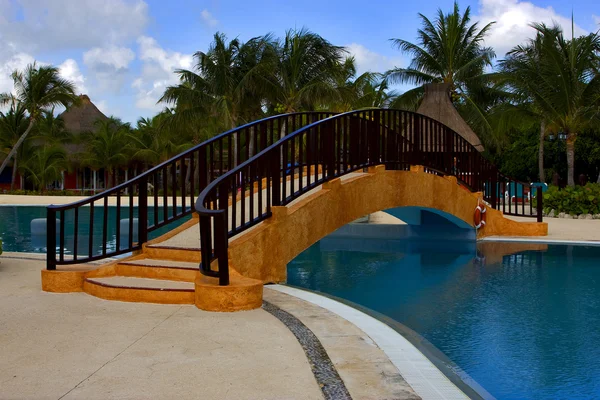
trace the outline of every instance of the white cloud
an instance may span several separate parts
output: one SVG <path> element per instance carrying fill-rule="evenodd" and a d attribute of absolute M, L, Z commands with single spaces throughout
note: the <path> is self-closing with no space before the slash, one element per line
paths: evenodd
<path fill-rule="evenodd" d="M 12 72 L 17 69 L 20 70 L 24 69 L 27 65 L 34 62 L 34 58 L 30 55 L 26 53 L 15 53 L 11 55 L 6 55 L 0 54 L 0 93 L 14 92 L 13 83 L 11 76 Z"/>
<path fill-rule="evenodd" d="M 96 47 L 91 49 L 83 54 L 83 61 L 91 73 L 100 91 L 109 91 L 115 93 L 120 93 L 129 74 L 129 65 L 135 58 L 135 53 L 130 49 L 126 47 L 109 46 L 104 48 Z"/>
<path fill-rule="evenodd" d="M 204 9 L 201 13 L 201 18 L 205 25 L 206 25 L 211 28 L 215 27 L 218 23 L 218 21 L 208 10 Z"/>
<path fill-rule="evenodd" d="M 192 55 L 184 54 L 178 52 L 168 51 L 164 50 L 152 37 L 143 36 L 138 39 L 139 49 L 139 57 L 142 61 L 158 63 L 165 71 L 171 72 L 175 69 L 182 68 L 191 68 L 193 59 Z"/>
<path fill-rule="evenodd" d="M 138 53 L 139 59 L 143 62 L 141 74 L 132 84 L 132 88 L 137 89 L 136 104 L 137 108 L 157 111 L 161 110 L 164 106 L 156 103 L 163 93 L 167 86 L 178 84 L 178 77 L 173 71 L 177 69 L 191 69 L 193 62 L 193 55 L 165 50 L 151 37 L 143 36 L 138 39 L 139 49 Z"/>
<path fill-rule="evenodd" d="M 349 51 L 349 54 L 355 57 L 358 75 L 369 71 L 383 73 L 389 70 L 400 66 L 404 61 L 399 57 L 390 58 L 370 50 L 361 44 L 353 43 L 344 47 Z"/>
<path fill-rule="evenodd" d="M 493 47 L 498 58 L 502 59 L 508 50 L 534 36 L 534 29 L 529 26 L 532 22 L 545 23 L 550 26 L 555 22 L 563 28 L 566 37 L 570 37 L 571 27 L 571 18 L 560 15 L 551 7 L 543 8 L 526 1 L 512 0 L 479 0 L 479 14 L 476 18 L 482 23 L 481 27 L 490 22 L 496 21 L 486 39 L 486 45 Z M 587 32 L 575 24 L 575 36 L 581 35 Z"/>
<path fill-rule="evenodd" d="M 592 19 L 594 20 L 595 24 L 600 25 L 600 16 L 594 15 L 592 15 Z"/>
<path fill-rule="evenodd" d="M 95 46 L 103 46 L 108 43 L 120 43 L 134 39 L 143 33 L 148 21 L 148 6 L 143 0 L 15 0 L 11 8 L 4 6 L 5 12 L 11 12 L 0 25 L 0 36 L 7 42 L 12 43 L 25 51 L 32 52 L 41 49 L 45 51 L 61 49 L 78 48 L 87 48 Z"/>
<path fill-rule="evenodd" d="M 87 94 L 87 89 L 85 85 L 85 78 L 81 72 L 78 65 L 76 61 L 72 59 L 66 59 L 59 67 L 59 73 L 61 77 L 70 81 L 75 84 L 77 93 L 83 94 Z"/>
<path fill-rule="evenodd" d="M 112 115 L 110 114 L 108 106 L 106 100 L 97 100 L 93 102 L 99 110 L 104 114 L 108 116 Z"/>
<path fill-rule="evenodd" d="M 118 70 L 127 69 L 128 65 L 135 59 L 135 54 L 130 48 L 112 46 L 107 48 L 102 48 L 96 47 L 91 49 L 83 54 L 84 63 L 89 67 L 95 69 L 103 69 Z"/>

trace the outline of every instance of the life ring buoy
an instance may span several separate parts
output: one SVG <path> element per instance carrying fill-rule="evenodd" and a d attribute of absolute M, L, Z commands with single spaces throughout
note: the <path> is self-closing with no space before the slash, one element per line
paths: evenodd
<path fill-rule="evenodd" d="M 476 208 L 475 210 L 474 219 L 475 228 L 478 229 L 485 227 L 486 223 L 486 208 L 485 204 L 481 203 L 479 203 Z"/>

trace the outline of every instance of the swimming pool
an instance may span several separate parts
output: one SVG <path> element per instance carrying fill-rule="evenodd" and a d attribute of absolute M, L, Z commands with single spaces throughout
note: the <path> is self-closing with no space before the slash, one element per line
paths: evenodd
<path fill-rule="evenodd" d="M 416 331 L 440 350 L 494 397 L 501 399 L 587 399 L 600 397 L 600 247 L 549 245 L 521 245 L 521 252 L 516 244 L 447 242 L 420 240 L 361 239 L 331 236 L 310 247 L 288 265 L 288 283 L 341 297 L 384 314 Z"/>
<path fill-rule="evenodd" d="M 46 253 L 46 235 L 32 235 L 30 226 L 33 219 L 46 218 L 46 207 L 34 206 L 0 206 L 0 238 L 3 242 L 3 250 L 7 252 L 29 252 Z M 90 225 L 89 220 L 89 207 L 82 207 L 79 214 L 78 227 L 79 236 L 78 247 L 78 254 L 88 254 Z M 93 249 L 92 254 L 100 254 L 102 250 L 103 216 L 101 210 L 94 213 Z M 116 249 L 116 207 L 108 207 L 107 248 L 110 252 Z M 67 212 L 65 218 L 65 230 L 66 234 L 65 241 L 66 254 L 70 254 L 73 247 L 74 217 L 73 212 Z M 189 220 L 192 216 L 187 216 L 150 233 L 148 238 L 153 239 L 167 232 Z M 120 219 L 129 218 L 129 207 L 121 207 Z M 154 214 L 152 205 L 149 209 L 149 224 L 153 223 Z M 159 207 L 159 221 L 162 220 L 163 208 Z M 137 218 L 137 207 L 133 208 L 133 218 Z M 172 208 L 168 208 L 169 216 L 172 212 Z M 121 243 L 126 243 L 127 239 L 124 239 Z"/>

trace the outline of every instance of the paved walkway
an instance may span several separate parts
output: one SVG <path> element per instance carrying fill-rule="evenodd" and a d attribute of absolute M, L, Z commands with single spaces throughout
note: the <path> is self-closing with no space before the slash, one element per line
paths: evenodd
<path fill-rule="evenodd" d="M 4 195 L 0 195 L 0 205 L 17 205 L 21 206 L 25 205 L 34 206 L 63 205 L 88 199 L 90 196 L 50 196 L 16 195 Z M 117 202 L 116 196 L 110 196 L 108 199 L 108 206 L 116 206 Z M 129 200 L 128 196 L 124 195 L 121 198 L 121 206 L 126 207 L 129 205 Z M 150 196 L 148 199 L 148 206 L 154 206 L 154 197 Z M 164 204 L 162 195 L 158 199 L 157 203 L 160 207 Z M 173 205 L 172 197 L 167 197 L 167 205 Z M 95 206 L 103 206 L 103 200 L 99 200 L 95 202 Z M 138 199 L 136 195 L 133 198 L 134 207 L 138 205 Z M 179 197 L 177 201 L 178 206 L 181 206 L 181 200 Z M 189 199 L 186 199 L 186 205 L 189 206 Z"/>
<path fill-rule="evenodd" d="M 45 262 L 36 260 L 8 258 L 0 255 L 0 399 L 135 399 L 158 398 L 197 399 L 323 399 L 323 394 L 307 359 L 307 354 L 288 326 L 263 309 L 234 313 L 208 313 L 191 306 L 159 305 L 101 300 L 83 293 L 55 294 L 42 292 L 39 286 L 39 273 Z M 265 288 L 265 299 L 295 316 L 311 330 L 326 350 L 325 356 L 335 367 L 353 399 L 416 399 L 421 398 L 406 381 L 384 351 L 364 332 L 352 323 L 320 307 L 297 298 Z M 429 398 L 447 398 L 438 395 Z"/>
<path fill-rule="evenodd" d="M 55 294 L 42 292 L 40 288 L 40 271 L 45 265 L 39 261 L 10 259 L 0 255 L 0 399 L 142 399 L 147 398 L 168 399 L 317 399 L 322 397 L 303 350 L 288 328 L 262 309 L 236 313 L 211 313 L 202 311 L 193 306 L 177 306 L 105 301 L 83 293 Z"/>
<path fill-rule="evenodd" d="M 548 236 L 528 237 L 525 239 L 534 240 L 567 241 L 598 241 L 600 244 L 600 220 L 589 220 L 569 219 L 553 218 L 545 217 L 543 221 L 548 223 Z M 510 216 L 507 218 L 522 222 L 534 222 L 535 219 L 523 217 L 514 217 Z M 491 237 L 487 240 L 496 239 L 506 239 L 511 237 Z M 517 239 L 516 236 L 511 239 Z"/>

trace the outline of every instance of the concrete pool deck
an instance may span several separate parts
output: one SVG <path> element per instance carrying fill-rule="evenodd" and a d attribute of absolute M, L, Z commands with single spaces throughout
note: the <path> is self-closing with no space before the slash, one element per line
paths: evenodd
<path fill-rule="evenodd" d="M 89 199 L 90 196 L 50 196 L 28 195 L 14 195 L 0 194 L 0 206 L 13 206 L 17 205 L 22 206 L 35 206 L 62 205 Z M 116 206 L 117 202 L 116 196 L 110 196 L 108 199 L 108 206 Z M 121 206 L 128 206 L 128 197 L 124 194 L 121 199 Z M 154 197 L 151 195 L 148 199 L 148 206 L 154 206 Z M 164 204 L 162 195 L 158 199 L 157 203 L 160 207 Z M 133 196 L 134 207 L 138 205 L 138 196 Z M 167 198 L 167 204 L 172 205 L 173 203 L 172 198 Z M 103 200 L 97 200 L 96 205 L 103 204 Z"/>
<path fill-rule="evenodd" d="M 534 236 L 526 238 L 518 237 L 502 237 L 490 236 L 483 240 L 504 240 L 508 239 L 526 241 L 561 242 L 576 242 L 587 241 L 600 243 L 600 220 L 590 220 L 568 219 L 544 217 L 544 222 L 548 223 L 548 235 L 537 237 Z M 508 216 L 507 218 L 520 222 L 525 222 L 531 218 Z"/>
<path fill-rule="evenodd" d="M 203 312 L 192 306 L 162 305 L 105 301 L 83 294 L 60 295 L 42 292 L 39 283 L 39 272 L 45 263 L 37 261 L 0 257 L 0 387 L 0 398 L 28 399 L 127 398 L 228 398 L 232 399 L 281 398 L 313 399 L 320 397 L 320 390 L 312 374 L 301 347 L 287 328 L 263 310 L 227 314 Z"/>
<path fill-rule="evenodd" d="M 39 272 L 44 266 L 44 261 L 25 258 L 12 258 L 5 253 L 0 260 L 0 398 L 63 399 L 155 398 L 264 399 L 320 399 L 325 391 L 314 369 L 314 360 L 308 361 L 308 351 L 297 340 L 291 327 L 263 309 L 234 313 L 206 313 L 193 306 L 167 305 L 105 301 L 83 293 L 57 294 L 42 292 L 39 286 Z M 463 398 L 467 397 L 409 343 L 390 355 L 375 331 L 369 331 L 378 321 L 365 315 L 358 322 L 332 309 L 332 300 L 310 301 L 318 295 L 294 296 L 295 289 L 276 286 L 265 288 L 265 301 L 293 315 L 313 333 L 320 342 L 353 399 L 432 399 Z M 394 357 L 410 357 L 402 368 L 398 368 Z M 369 318 L 374 320 L 366 331 L 358 327 Z M 394 332 L 388 332 L 384 337 L 393 339 Z"/>

